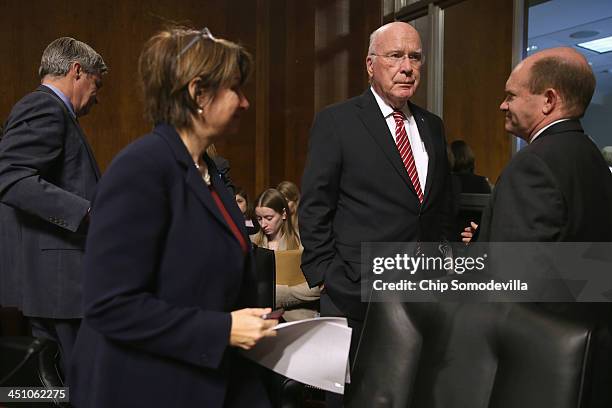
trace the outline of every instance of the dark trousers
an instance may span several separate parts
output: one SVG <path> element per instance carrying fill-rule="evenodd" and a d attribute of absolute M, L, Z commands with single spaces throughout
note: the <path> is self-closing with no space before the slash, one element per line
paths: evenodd
<path fill-rule="evenodd" d="M 351 369 L 354 366 L 356 354 L 363 327 L 363 320 L 352 319 L 347 317 L 348 325 L 352 328 L 351 343 L 349 351 L 349 362 Z M 323 292 L 320 299 L 320 308 L 322 317 L 346 317 L 343 313 L 333 302 L 327 293 Z M 343 407 L 343 395 L 326 391 L 325 398 L 327 408 L 339 408 Z M 345 386 L 345 394 L 350 392 L 350 385 Z"/>
<path fill-rule="evenodd" d="M 59 346 L 61 359 L 60 362 L 60 367 L 64 375 L 65 382 L 65 374 L 68 367 L 73 348 L 80 325 L 82 319 L 54 319 L 48 318 L 30 317 L 29 319 L 32 329 L 32 335 L 37 338 L 42 338 L 49 339 L 56 342 Z"/>

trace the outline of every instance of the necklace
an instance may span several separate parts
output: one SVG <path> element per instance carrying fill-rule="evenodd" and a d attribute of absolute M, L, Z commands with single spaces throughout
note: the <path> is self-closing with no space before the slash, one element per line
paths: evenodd
<path fill-rule="evenodd" d="M 211 184 L 210 175 L 207 168 L 203 168 L 203 167 L 194 162 L 194 164 L 197 170 L 201 173 L 202 177 L 206 184 L 206 185 L 210 186 Z"/>

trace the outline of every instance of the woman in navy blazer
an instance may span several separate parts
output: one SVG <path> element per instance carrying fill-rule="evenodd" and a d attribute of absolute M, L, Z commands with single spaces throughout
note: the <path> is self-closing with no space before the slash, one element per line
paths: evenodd
<path fill-rule="evenodd" d="M 270 309 L 245 309 L 254 299 L 255 288 L 252 257 L 242 215 L 220 177 L 214 163 L 205 153 L 207 146 L 238 129 L 240 116 L 250 105 L 240 89 L 251 69 L 251 58 L 243 48 L 231 42 L 214 38 L 208 30 L 171 29 L 156 34 L 146 44 L 139 61 L 146 113 L 156 126 L 153 131 L 124 149 L 113 161 L 100 183 L 91 211 L 91 221 L 83 270 L 85 317 L 75 345 L 69 379 L 72 404 L 78 407 L 268 407 L 269 403 L 258 375 L 258 368 L 236 353 L 237 348 L 249 349 L 262 337 L 275 335 L 273 328 L 277 321 L 260 318 Z"/>

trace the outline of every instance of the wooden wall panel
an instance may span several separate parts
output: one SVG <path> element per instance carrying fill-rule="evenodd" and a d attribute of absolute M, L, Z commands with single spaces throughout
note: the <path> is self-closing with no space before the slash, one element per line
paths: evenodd
<path fill-rule="evenodd" d="M 356 0 L 327 0 L 321 1 L 271 0 L 269 42 L 269 100 L 269 133 L 267 137 L 268 147 L 256 146 L 259 154 L 268 154 L 267 164 L 260 169 L 269 173 L 260 180 L 268 179 L 267 183 L 257 182 L 256 194 L 269 187 L 273 187 L 285 179 L 300 184 L 306 158 L 309 132 L 315 113 L 325 106 L 362 93 L 367 85 L 367 75 L 365 69 L 365 60 L 369 33 L 380 25 L 381 18 L 380 1 Z M 345 30 L 338 29 L 341 21 Z"/>
<path fill-rule="evenodd" d="M 53 1 L 31 0 L 26 2 L 18 0 L 3 0 L 0 21 L 4 41 L 0 42 L 0 58 L 3 62 L 0 77 L 0 86 L 3 91 L 0 101 L 0 120 L 4 121 L 15 102 L 39 84 L 37 72 L 42 52 L 49 42 L 60 36 L 72 36 L 89 44 L 101 54 L 110 68 L 104 79 L 104 85 L 99 95 L 99 105 L 80 121 L 90 141 L 101 167 L 106 168 L 116 153 L 131 141 L 148 131 L 152 126 L 143 119 L 141 98 L 137 80 L 137 60 L 144 42 L 155 32 L 174 21 L 198 27 L 208 26 L 215 35 L 240 42 L 256 55 L 255 42 L 256 23 L 254 19 L 256 3 L 248 0 L 229 2 L 221 0 L 151 0 L 147 2 L 119 2 L 108 0 L 77 4 L 64 0 Z M 254 174 L 253 168 L 245 168 L 254 161 L 255 116 L 255 106 L 244 117 L 240 134 L 219 145 L 221 154 L 242 159 L 232 160 L 232 166 L 237 169 L 237 173 Z M 247 97 L 253 104 L 255 93 L 254 81 L 246 86 Z"/>
<path fill-rule="evenodd" d="M 498 108 L 504 96 L 505 82 L 511 70 L 512 44 L 512 0 L 465 0 L 444 10 L 444 119 L 448 141 L 463 139 L 473 148 L 476 158 L 476 172 L 488 177 L 491 182 L 495 182 L 501 170 L 511 157 L 511 140 L 504 130 L 504 117 Z"/>
<path fill-rule="evenodd" d="M 208 26 L 214 35 L 242 43 L 254 55 L 256 70 L 244 89 L 252 107 L 243 117 L 240 133 L 217 144 L 219 153 L 229 159 L 235 183 L 246 188 L 252 198 L 262 190 L 286 179 L 300 183 L 306 156 L 308 134 L 315 112 L 323 106 L 361 93 L 367 85 L 364 61 L 369 33 L 381 24 L 381 0 L 315 0 L 311 1 L 285 0 L 150 0 L 146 2 L 102 0 L 77 4 L 64 0 L 50 2 L 41 0 L 2 0 L 0 16 L 0 32 L 4 40 L 0 43 L 0 86 L 3 91 L 0 100 L 0 121 L 4 121 L 13 105 L 23 96 L 38 85 L 37 70 L 44 47 L 56 37 L 72 36 L 91 45 L 103 56 L 109 67 L 99 98 L 100 102 L 81 122 L 102 168 L 106 168 L 114 156 L 129 143 L 149 130 L 152 126 L 143 119 L 142 104 L 137 78 L 137 60 L 144 42 L 156 31 L 172 22 L 199 27 Z M 320 52 L 315 49 L 316 10 L 328 13 L 328 27 L 333 28 L 339 18 L 349 23 L 348 33 Z M 324 81 L 315 83 L 316 71 L 322 60 L 337 58 L 338 54 L 344 54 L 343 64 L 337 64 L 324 74 Z M 325 94 L 324 103 L 317 105 L 316 98 L 329 85 L 340 81 L 346 85 L 341 90 Z M 331 3 L 336 3 L 333 13 L 328 11 Z"/>

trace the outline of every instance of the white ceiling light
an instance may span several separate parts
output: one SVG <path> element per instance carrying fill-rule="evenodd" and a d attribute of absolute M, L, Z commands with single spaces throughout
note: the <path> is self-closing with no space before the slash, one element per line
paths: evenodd
<path fill-rule="evenodd" d="M 580 47 L 602 54 L 607 52 L 612 51 L 612 36 L 609 36 L 595 40 L 576 44 Z"/>

